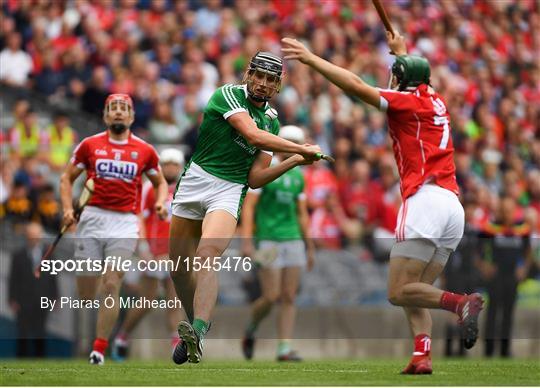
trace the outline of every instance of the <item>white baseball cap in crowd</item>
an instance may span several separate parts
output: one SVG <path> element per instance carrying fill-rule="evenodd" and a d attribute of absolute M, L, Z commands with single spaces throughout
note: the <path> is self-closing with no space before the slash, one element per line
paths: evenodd
<path fill-rule="evenodd" d="M 168 163 L 173 163 L 181 165 L 183 165 L 185 161 L 184 153 L 181 151 L 177 149 L 173 148 L 169 148 L 162 150 L 159 156 L 159 161 L 161 164 Z"/>
<path fill-rule="evenodd" d="M 287 140 L 289 140 L 299 144 L 304 144 L 305 142 L 305 134 L 303 129 L 297 126 L 291 125 L 282 126 L 279 132 L 279 137 L 281 137 Z"/>

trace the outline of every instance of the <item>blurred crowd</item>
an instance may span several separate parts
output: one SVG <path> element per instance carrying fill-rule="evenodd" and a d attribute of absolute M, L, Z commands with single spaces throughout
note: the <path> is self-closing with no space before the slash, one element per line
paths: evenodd
<path fill-rule="evenodd" d="M 119 92 L 132 94 L 136 113 L 133 131 L 153 144 L 182 144 L 192 152 L 197 136 L 197 127 L 209 96 L 222 84 L 239 82 L 249 58 L 260 49 L 280 54 L 280 37 L 289 36 L 303 40 L 315 53 L 381 87 L 387 87 L 393 57 L 388 53 L 383 26 L 369 1 L 210 0 L 202 1 L 134 0 L 2 0 L 1 5 L 0 82 L 46 96 L 52 106 L 78 109 L 100 117 L 106 95 Z M 503 196 L 514 203 L 514 221 L 525 220 L 533 237 L 540 231 L 540 4 L 534 0 L 460 1 L 401 0 L 385 3 L 395 27 L 405 35 L 410 53 L 427 56 L 432 66 L 432 84 L 445 98 L 451 115 L 458 178 L 469 227 L 480 230 L 487 221 L 500 218 L 500 203 Z M 279 112 L 280 123 L 303 126 L 311 140 L 337 159 L 334 165 L 319 163 L 305 170 L 313 236 L 323 248 L 338 249 L 361 242 L 370 247 L 367 259 L 386 259 L 400 204 L 399 182 L 384 114 L 357 103 L 303 65 L 287 63 L 284 87 L 273 103 Z M 13 126 L 2 129 L 1 217 L 41 220 L 50 231 L 57 230 L 60 214 L 54 179 L 65 165 L 74 146 L 81 137 L 89 135 L 69 126 L 69 118 L 60 109 L 51 114 L 51 125 L 41 127 L 29 102 L 21 98 L 12 108 Z"/>

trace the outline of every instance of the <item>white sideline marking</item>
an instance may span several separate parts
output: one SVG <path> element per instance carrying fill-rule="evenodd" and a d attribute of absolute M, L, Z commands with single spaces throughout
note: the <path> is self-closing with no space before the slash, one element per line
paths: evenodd
<path fill-rule="evenodd" d="M 266 372 L 277 372 L 281 373 L 290 371 L 291 372 L 303 372 L 345 373 L 367 373 L 367 370 L 356 370 L 338 369 L 334 370 L 330 369 L 326 370 L 318 369 L 281 369 L 277 368 L 269 369 L 243 368 L 199 368 L 195 369 L 189 369 L 190 372 L 195 371 L 210 371 L 225 372 L 229 371 L 242 372 L 251 372 L 260 370 L 264 370 Z M 80 372 L 82 369 L 68 368 L 59 369 L 53 368 L 2 368 L 2 371 L 11 372 L 43 372 L 47 371 L 54 372 Z M 188 371 L 188 369 L 174 368 L 128 368 L 129 370 L 138 371 L 146 371 L 169 372 L 178 373 L 176 372 Z"/>

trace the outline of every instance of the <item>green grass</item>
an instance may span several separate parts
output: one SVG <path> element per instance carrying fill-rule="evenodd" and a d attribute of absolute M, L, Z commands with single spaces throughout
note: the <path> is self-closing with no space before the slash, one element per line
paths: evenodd
<path fill-rule="evenodd" d="M 470 360 L 436 360 L 434 374 L 418 376 L 401 376 L 399 372 L 407 360 L 380 360 L 308 361 L 300 363 L 255 362 L 233 361 L 207 361 L 197 365 L 190 364 L 179 366 L 163 361 L 131 361 L 120 363 L 109 362 L 101 367 L 87 365 L 83 360 L 67 361 L 59 360 L 37 361 L 3 361 L 0 367 L 1 372 L 0 385 L 50 386 L 55 385 L 87 385 L 98 386 L 121 385 L 125 386 L 140 385 L 178 386 L 185 385 L 203 385 L 207 386 L 226 385 L 260 386 L 289 385 L 428 385 L 432 386 L 441 385 L 449 386 L 462 385 L 490 386 L 501 385 L 540 385 L 540 360 L 490 360 L 472 359 Z"/>

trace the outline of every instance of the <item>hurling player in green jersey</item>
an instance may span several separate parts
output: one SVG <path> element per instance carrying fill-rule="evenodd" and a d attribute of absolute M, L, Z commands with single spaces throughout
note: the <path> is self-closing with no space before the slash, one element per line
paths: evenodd
<path fill-rule="evenodd" d="M 259 52 L 252 58 L 241 85 L 226 85 L 216 90 L 205 109 L 194 155 L 187 165 L 178 183 L 173 201 L 170 233 L 169 254 L 175 265 L 171 275 L 177 292 L 189 321 L 181 321 L 178 327 L 180 341 L 173 354 L 173 361 L 178 364 L 189 362 L 198 363 L 202 356 L 203 337 L 208 330 L 212 311 L 216 302 L 218 290 L 216 263 L 227 247 L 236 230 L 237 221 L 248 186 L 252 188 L 262 187 L 298 165 L 314 163 L 320 156 L 320 147 L 314 145 L 298 144 L 277 136 L 279 129 L 276 111 L 269 106 L 268 102 L 280 89 L 283 70 L 282 58 L 267 52 Z M 276 165 L 270 165 L 273 151 L 292 153 L 292 157 Z"/>
<path fill-rule="evenodd" d="M 253 356 L 255 341 L 255 332 L 260 323 L 270 312 L 275 302 L 281 301 L 277 327 L 279 340 L 277 354 L 277 361 L 301 361 L 300 357 L 290 347 L 296 314 L 295 301 L 302 269 L 307 266 L 310 271 L 314 262 L 314 245 L 309 237 L 308 226 L 309 221 L 304 189 L 304 180 L 302 172 L 298 167 L 288 171 L 279 178 L 259 189 L 250 191 L 247 195 L 242 218 L 243 255 L 250 257 L 255 253 L 251 237 L 255 236 L 259 248 L 254 258 L 262 263 L 258 273 L 262 294 L 252 305 L 251 320 L 248 324 L 242 344 L 243 355 L 250 360 Z M 300 144 L 304 144 L 304 133 L 301 128 L 294 126 L 284 126 L 279 133 L 280 137 Z M 277 163 L 292 156 L 288 153 L 277 153 L 275 159 Z"/>

